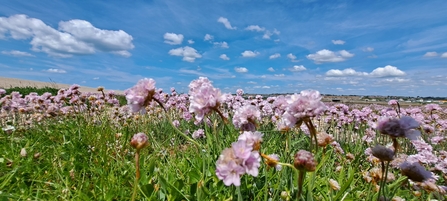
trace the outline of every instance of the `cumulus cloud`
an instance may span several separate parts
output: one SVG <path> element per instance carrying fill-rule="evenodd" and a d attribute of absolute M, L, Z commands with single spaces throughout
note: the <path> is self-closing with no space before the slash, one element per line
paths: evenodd
<path fill-rule="evenodd" d="M 62 73 L 60 74 L 68 73 L 64 70 L 60 69 L 56 69 L 50 68 L 51 69 L 43 70 L 50 73 Z"/>
<path fill-rule="evenodd" d="M 229 48 L 228 43 L 226 42 L 214 42 L 213 44 L 217 46 L 220 46 L 222 48 Z"/>
<path fill-rule="evenodd" d="M 407 74 L 401 70 L 394 66 L 388 65 L 384 67 L 379 67 L 373 70 L 370 74 L 371 76 L 378 77 L 391 77 L 400 76 L 404 76 Z"/>
<path fill-rule="evenodd" d="M 267 70 L 271 72 L 275 72 L 274 68 L 273 67 L 269 67 Z"/>
<path fill-rule="evenodd" d="M 447 58 L 447 52 L 443 52 L 445 53 L 441 54 L 441 58 Z"/>
<path fill-rule="evenodd" d="M 297 57 L 291 53 L 290 52 L 287 56 L 287 58 L 291 60 L 293 62 L 297 62 L 300 60 L 296 60 Z"/>
<path fill-rule="evenodd" d="M 304 71 L 307 69 L 302 65 L 294 65 L 293 67 L 289 69 L 291 72 L 297 72 Z"/>
<path fill-rule="evenodd" d="M 204 37 L 204 41 L 210 41 L 214 39 L 214 36 L 210 35 L 211 34 L 206 34 Z"/>
<path fill-rule="evenodd" d="M 274 54 L 269 56 L 269 59 L 275 59 L 280 57 L 282 56 L 278 53 L 276 53 Z"/>
<path fill-rule="evenodd" d="M 341 45 L 345 44 L 345 41 L 341 40 L 332 40 L 332 43 L 336 45 Z"/>
<path fill-rule="evenodd" d="M 325 75 L 329 77 L 336 77 L 353 76 L 365 76 L 369 74 L 365 72 L 358 72 L 351 68 L 349 68 L 342 70 L 336 69 L 332 69 L 328 71 L 327 71 Z"/>
<path fill-rule="evenodd" d="M 255 51 L 254 52 L 252 51 L 247 50 L 243 52 L 240 54 L 244 57 L 255 57 L 260 54 L 259 52 Z"/>
<path fill-rule="evenodd" d="M 222 60 L 230 60 L 230 58 L 225 54 L 221 54 L 220 57 Z"/>
<path fill-rule="evenodd" d="M 348 58 L 350 58 L 354 56 L 354 54 L 352 54 L 345 50 L 342 50 L 337 52 L 333 52 L 329 50 L 325 49 L 319 51 L 314 54 L 310 54 L 306 56 L 308 59 L 312 60 L 316 63 L 318 64 L 328 62 L 339 62 L 344 61 Z"/>
<path fill-rule="evenodd" d="M 260 32 L 265 31 L 265 28 L 263 27 L 261 27 L 257 25 L 251 25 L 247 27 L 246 26 L 245 30 L 254 31 Z"/>
<path fill-rule="evenodd" d="M 239 73 L 244 73 L 248 72 L 248 69 L 244 67 L 235 67 L 235 71 Z"/>
<path fill-rule="evenodd" d="M 194 44 L 195 42 L 192 40 L 188 40 L 189 45 L 190 44 Z"/>
<path fill-rule="evenodd" d="M 370 52 L 374 51 L 374 48 L 370 47 L 366 47 L 362 49 L 364 52 Z"/>
<path fill-rule="evenodd" d="M 219 22 L 223 24 L 224 24 L 224 26 L 228 29 L 235 30 L 236 28 L 237 27 L 232 27 L 231 24 L 227 18 L 221 17 L 219 18 L 218 18 L 217 22 Z"/>
<path fill-rule="evenodd" d="M 426 52 L 424 55 L 424 57 L 434 57 L 438 56 L 438 53 L 436 52 Z"/>
<path fill-rule="evenodd" d="M 168 44 L 174 45 L 178 45 L 181 44 L 184 38 L 185 37 L 181 34 L 169 33 L 165 33 L 164 36 L 165 41 L 164 42 Z"/>
<path fill-rule="evenodd" d="M 30 43 L 32 46 L 31 51 L 44 52 L 51 56 L 62 57 L 70 57 L 74 55 L 93 54 L 98 51 L 109 52 L 113 53 L 127 51 L 135 48 L 132 42 L 133 37 L 122 30 L 109 30 L 99 29 L 95 27 L 88 21 L 75 19 L 68 21 L 63 21 L 59 22 L 57 30 L 47 25 L 39 19 L 29 17 L 25 15 L 13 15 L 9 17 L 0 17 L 0 38 L 10 37 L 16 40 L 20 40 L 31 39 Z M 129 53 L 120 55 L 131 55 Z"/>
<path fill-rule="evenodd" d="M 189 62 L 194 62 L 195 60 L 195 59 L 203 57 L 193 48 L 188 46 L 184 46 L 186 47 L 175 48 L 177 49 L 171 49 L 168 53 L 171 55 L 175 56 L 179 56 L 183 57 L 183 60 Z"/>
<path fill-rule="evenodd" d="M 35 57 L 35 56 L 29 53 L 15 50 L 11 50 L 13 51 L 2 51 L 1 53 L 5 55 L 13 56 L 18 57 Z"/>

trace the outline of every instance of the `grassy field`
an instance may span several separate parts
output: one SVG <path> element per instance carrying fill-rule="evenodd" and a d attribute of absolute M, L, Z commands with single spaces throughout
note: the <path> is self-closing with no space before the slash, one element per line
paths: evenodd
<path fill-rule="evenodd" d="M 393 161 L 385 163 L 364 152 L 376 144 L 391 145 L 393 141 L 371 128 L 370 122 L 377 122 L 377 116 L 384 116 L 383 106 L 351 106 L 345 112 L 336 105 L 328 105 L 334 112 L 328 110 L 321 115 L 304 120 L 302 125 L 285 131 L 278 130 L 276 123 L 272 121 L 274 113 L 262 114 L 260 120 L 256 120 L 256 131 L 263 134 L 260 148 L 250 153 L 259 155 L 260 165 L 255 176 L 247 174 L 240 175 L 240 186 L 232 185 L 227 186 L 216 174 L 216 163 L 226 148 L 234 146 L 242 132 L 231 123 L 235 113 L 227 103 L 218 107 L 225 115 L 214 112 L 208 113 L 201 122 L 183 117 L 185 112 L 178 105 L 183 104 L 190 105 L 173 92 L 158 100 L 164 107 L 153 101 L 146 105 L 146 113 L 132 113 L 121 96 L 121 104 L 111 101 L 117 97 L 106 98 L 104 94 L 86 96 L 84 102 L 81 92 L 67 97 L 59 104 L 60 109 L 53 113 L 49 112 L 49 106 L 55 102 L 54 97 L 24 103 L 24 109 L 8 109 L 6 99 L 13 100 L 11 92 L 16 91 L 26 94 L 32 92 L 26 88 L 15 88 L 0 96 L 4 101 L 0 102 L 1 109 L 0 132 L 0 200 L 199 200 L 395 200 L 445 200 L 446 175 L 433 162 L 421 163 L 427 170 L 433 171 L 436 181 L 414 182 L 404 175 L 398 165 L 408 156 L 423 152 L 408 139 L 397 139 L 401 147 Z M 317 163 L 313 171 L 305 171 L 296 165 L 296 155 L 299 150 L 309 150 Z M 429 143 L 437 164 L 443 161 L 445 141 L 434 144 L 430 140 L 434 135 L 424 131 L 421 126 L 422 135 L 420 140 Z M 419 113 L 426 120 L 424 124 L 433 125 L 436 136 L 446 136 L 442 123 L 443 118 L 431 119 L 434 113 Z M 132 135 L 141 132 L 148 136 L 148 146 L 138 151 L 130 145 Z M 316 147 L 313 136 L 323 132 L 329 134 L 336 140 Z M 362 120 L 355 116 L 356 110 L 362 111 L 363 107 L 368 107 L 371 111 Z M 193 139 L 192 134 L 200 129 L 204 130 L 204 137 Z M 268 154 L 278 154 L 279 160 L 269 160 Z M 56 96 L 58 89 L 47 89 L 43 90 Z M 267 106 L 251 102 L 259 109 Z M 364 139 L 374 132 L 371 142 Z M 141 176 L 137 178 L 136 174 L 138 166 Z M 282 169 L 276 169 L 274 165 L 281 165 Z M 79 100 L 70 102 L 76 96 Z M 139 159 L 139 165 L 134 164 Z"/>

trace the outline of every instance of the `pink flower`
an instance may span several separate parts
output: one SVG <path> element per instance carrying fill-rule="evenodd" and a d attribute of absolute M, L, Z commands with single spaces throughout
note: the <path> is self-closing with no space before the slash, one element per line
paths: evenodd
<path fill-rule="evenodd" d="M 390 100 L 389 102 L 388 100 L 388 105 L 393 106 L 397 106 L 398 105 L 398 101 L 396 100 Z"/>
<path fill-rule="evenodd" d="M 315 171 L 317 163 L 314 158 L 313 154 L 305 150 L 300 150 L 295 154 L 294 161 L 294 165 L 298 170 L 302 170 L 306 171 L 311 172 Z"/>
<path fill-rule="evenodd" d="M 193 80 L 189 85 L 190 89 L 189 94 L 190 103 L 189 112 L 195 113 L 195 117 L 199 122 L 202 121 L 203 117 L 210 112 L 214 110 L 218 112 L 218 107 L 220 106 L 224 99 L 219 89 L 213 87 L 211 83 L 206 77 L 201 77 L 197 80 Z"/>
<path fill-rule="evenodd" d="M 139 80 L 137 84 L 131 88 L 126 90 L 125 89 L 125 93 L 128 104 L 131 108 L 133 112 L 137 112 L 139 111 L 148 105 L 149 105 L 150 101 L 152 100 L 155 93 L 155 80 L 151 79 L 144 78 L 144 79 Z"/>
<path fill-rule="evenodd" d="M 419 123 L 411 117 L 407 116 L 403 116 L 401 119 L 393 118 L 386 118 L 379 121 L 376 128 L 380 133 L 391 136 L 392 137 L 405 137 L 411 140 L 416 140 L 420 135 L 420 131 L 415 129 L 419 127 Z"/>
<path fill-rule="evenodd" d="M 194 131 L 192 135 L 193 138 L 195 139 L 203 137 L 205 137 L 205 133 L 203 129 L 199 129 L 195 131 Z"/>
<path fill-rule="evenodd" d="M 433 177 L 431 172 L 426 170 L 425 168 L 418 163 L 413 163 L 405 162 L 400 165 L 400 168 L 402 172 L 402 174 L 406 176 L 410 179 L 416 182 L 422 182 Z"/>
<path fill-rule="evenodd" d="M 236 186 L 240 186 L 240 177 L 244 174 L 248 174 L 253 176 L 257 176 L 259 172 L 260 162 L 261 160 L 259 152 L 253 150 L 252 146 L 244 140 L 239 140 L 233 143 L 231 148 L 226 148 L 219 157 L 218 161 L 216 163 L 216 174 L 219 179 L 223 180 L 224 184 L 228 186 L 232 184 Z"/>
<path fill-rule="evenodd" d="M 236 128 L 238 128 L 243 131 L 255 131 L 256 129 L 256 121 L 260 121 L 261 119 L 261 113 L 258 108 L 252 105 L 246 105 L 237 109 L 233 117 L 233 124 L 234 124 Z"/>

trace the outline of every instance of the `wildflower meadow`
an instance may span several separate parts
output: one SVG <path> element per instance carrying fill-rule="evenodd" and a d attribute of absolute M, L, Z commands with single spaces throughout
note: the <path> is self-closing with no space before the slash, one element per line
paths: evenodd
<path fill-rule="evenodd" d="M 78 85 L 52 92 L 22 94 L 16 90 L 0 89 L 0 200 L 183 200 L 190 201 L 223 200 L 285 200 L 354 200 L 446 200 L 447 180 L 447 109 L 441 105 L 432 104 L 401 107 L 398 101 L 392 100 L 386 105 L 347 105 L 340 103 L 323 103 L 320 92 L 313 90 L 304 90 L 296 94 L 265 97 L 260 95 L 248 97 L 241 88 L 232 94 L 223 93 L 207 78 L 201 77 L 189 83 L 189 93 L 179 93 L 173 88 L 167 91 L 157 88 L 155 80 L 146 78 L 138 81 L 135 85 L 124 92 L 126 102 L 120 101 L 120 95 L 112 92 L 106 93 L 100 86 L 97 93 L 80 93 Z"/>

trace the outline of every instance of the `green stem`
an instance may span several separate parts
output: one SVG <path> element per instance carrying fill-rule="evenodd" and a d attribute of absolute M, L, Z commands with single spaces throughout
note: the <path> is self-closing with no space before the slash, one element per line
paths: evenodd
<path fill-rule="evenodd" d="M 172 120 L 166 109 L 163 104 L 159 100 L 155 99 L 154 99 L 162 108 L 164 110 L 166 118 L 167 118 L 174 129 L 175 131 L 187 140 L 192 143 L 199 147 L 201 147 L 203 146 L 196 141 L 191 138 L 181 131 L 174 125 Z"/>
<path fill-rule="evenodd" d="M 137 193 L 138 181 L 140 177 L 139 160 L 139 151 L 141 150 L 137 149 L 135 155 L 136 174 L 136 175 L 133 188 L 132 199 L 130 200 L 135 201 L 136 195 Z"/>
<path fill-rule="evenodd" d="M 299 171 L 298 180 L 298 190 L 296 198 L 296 200 L 300 200 L 301 195 L 302 191 L 302 189 L 303 185 L 306 172 L 307 171 L 301 170 Z"/>
<path fill-rule="evenodd" d="M 242 201 L 243 199 L 242 198 L 241 189 L 240 191 L 240 186 L 236 186 L 236 190 L 238 195 L 238 201 Z"/>

